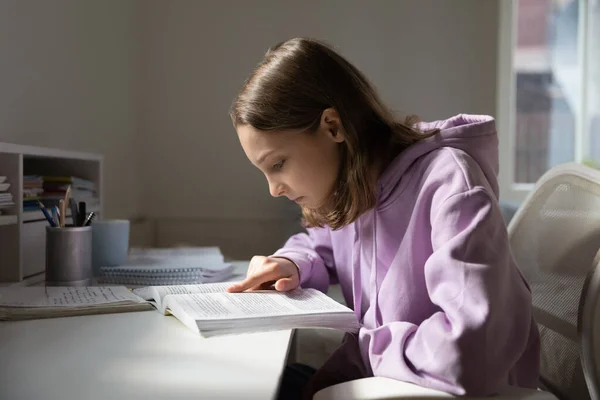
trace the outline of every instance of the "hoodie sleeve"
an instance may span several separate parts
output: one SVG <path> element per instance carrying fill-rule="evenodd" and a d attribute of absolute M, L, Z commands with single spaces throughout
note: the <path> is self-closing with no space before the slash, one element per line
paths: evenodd
<path fill-rule="evenodd" d="M 330 283 L 335 283 L 337 279 L 335 272 L 333 252 L 331 242 L 329 228 L 307 228 L 308 234 L 302 233 L 297 234 L 290 237 L 283 247 L 273 254 L 273 257 L 281 257 L 289 259 L 296 264 L 299 270 L 300 278 L 300 285 L 305 288 L 311 287 L 326 293 Z"/>
<path fill-rule="evenodd" d="M 367 360 L 375 376 L 384 376 L 459 395 L 489 395 L 508 382 L 508 373 L 526 349 L 531 327 L 531 300 L 530 293 L 512 258 L 505 226 L 495 200 L 481 187 L 448 197 L 431 217 L 432 254 L 425 263 L 425 278 L 428 294 L 437 311 L 419 325 L 403 321 L 385 323 L 374 329 L 361 329 L 359 336 L 363 358 Z M 381 315 L 382 320 L 386 322 L 386 315 Z"/>

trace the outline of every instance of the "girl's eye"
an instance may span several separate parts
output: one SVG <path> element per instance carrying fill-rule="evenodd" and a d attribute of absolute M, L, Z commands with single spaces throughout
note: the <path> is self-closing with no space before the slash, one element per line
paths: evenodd
<path fill-rule="evenodd" d="M 281 170 L 285 162 L 285 160 L 283 160 L 279 162 L 272 167 L 274 171 L 278 171 Z"/>

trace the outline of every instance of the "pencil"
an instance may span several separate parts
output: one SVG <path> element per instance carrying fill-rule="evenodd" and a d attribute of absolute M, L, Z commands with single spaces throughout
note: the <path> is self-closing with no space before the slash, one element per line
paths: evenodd
<path fill-rule="evenodd" d="M 59 202 L 60 215 L 59 217 L 60 221 L 59 226 L 61 227 L 65 227 L 65 218 L 66 212 L 65 201 L 62 199 L 60 199 Z"/>
<path fill-rule="evenodd" d="M 66 190 L 65 192 L 64 201 L 65 205 L 64 206 L 65 213 L 68 208 L 69 208 L 70 204 L 71 190 L 71 185 L 69 185 Z M 65 217 L 66 219 L 66 214 Z"/>

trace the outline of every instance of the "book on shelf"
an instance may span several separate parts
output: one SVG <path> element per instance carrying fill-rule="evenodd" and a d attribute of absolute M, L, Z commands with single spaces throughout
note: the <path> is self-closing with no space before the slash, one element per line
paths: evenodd
<path fill-rule="evenodd" d="M 71 198 L 77 202 L 85 202 L 88 210 L 98 209 L 100 203 L 95 182 L 77 177 L 65 176 L 29 175 L 23 176 L 23 211 L 27 212 L 40 210 L 38 201 L 42 202 L 46 208 L 51 208 L 59 205 L 59 201 L 64 198 L 68 187 L 71 186 Z"/>
<path fill-rule="evenodd" d="M 225 290 L 231 283 L 211 283 L 213 284 L 146 287 L 130 291 L 124 287 L 89 287 L 83 288 L 61 287 L 18 287 L 0 288 L 0 319 L 10 320 L 71 316 L 78 315 L 147 310 L 153 308 L 166 316 L 172 315 L 188 328 L 204 337 L 265 331 L 300 328 L 326 328 L 355 332 L 359 330 L 359 323 L 353 311 L 317 290 L 300 288 L 287 292 L 279 292 L 272 290 L 253 291 L 240 293 L 229 293 Z"/>
<path fill-rule="evenodd" d="M 39 204 L 40 196 L 43 192 L 43 181 L 41 176 L 35 175 L 24 175 L 23 180 L 23 211 L 26 212 L 32 211 L 39 210 Z"/>
<path fill-rule="evenodd" d="M 7 176 L 0 176 L 0 209 L 12 207 L 14 205 L 14 201 L 12 193 L 7 191 L 11 185 L 7 180 Z"/>
<path fill-rule="evenodd" d="M 12 195 L 6 196 L 2 196 L 4 195 L 0 194 L 0 208 L 9 207 L 14 205 L 14 203 Z"/>
<path fill-rule="evenodd" d="M 96 185 L 93 181 L 73 176 L 42 176 L 44 188 L 48 190 L 64 188 L 65 191 L 67 186 L 71 186 L 73 190 L 77 190 L 93 192 L 96 190 Z"/>
<path fill-rule="evenodd" d="M 41 176 L 37 175 L 24 175 L 23 178 L 23 188 L 26 189 L 39 189 L 43 187 L 43 179 Z"/>

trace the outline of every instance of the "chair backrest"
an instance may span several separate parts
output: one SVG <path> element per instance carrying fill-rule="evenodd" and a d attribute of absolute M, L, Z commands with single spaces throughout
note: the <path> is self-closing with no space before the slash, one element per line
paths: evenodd
<path fill-rule="evenodd" d="M 540 331 L 541 343 L 541 385 L 563 400 L 600 400 L 597 388 L 598 381 L 594 368 L 595 364 L 587 359 L 583 361 L 582 346 L 584 337 L 594 324 L 593 315 L 588 312 L 584 321 L 584 309 L 594 308 L 595 294 L 590 292 L 597 289 L 594 272 L 594 258 L 600 247 L 600 172 L 579 164 L 569 163 L 552 169 L 541 178 L 511 221 L 508 227 L 511 248 L 518 266 L 531 288 L 534 308 L 534 315 Z M 588 350 L 598 348 L 588 339 Z M 583 365 L 587 361 L 585 374 Z"/>
<path fill-rule="evenodd" d="M 582 363 L 586 380 L 591 396 L 592 400 L 600 400 L 600 267 L 600 251 L 598 251 L 594 260 L 594 270 L 585 285 L 580 306 L 579 333 L 581 341 L 581 353 Z"/>

